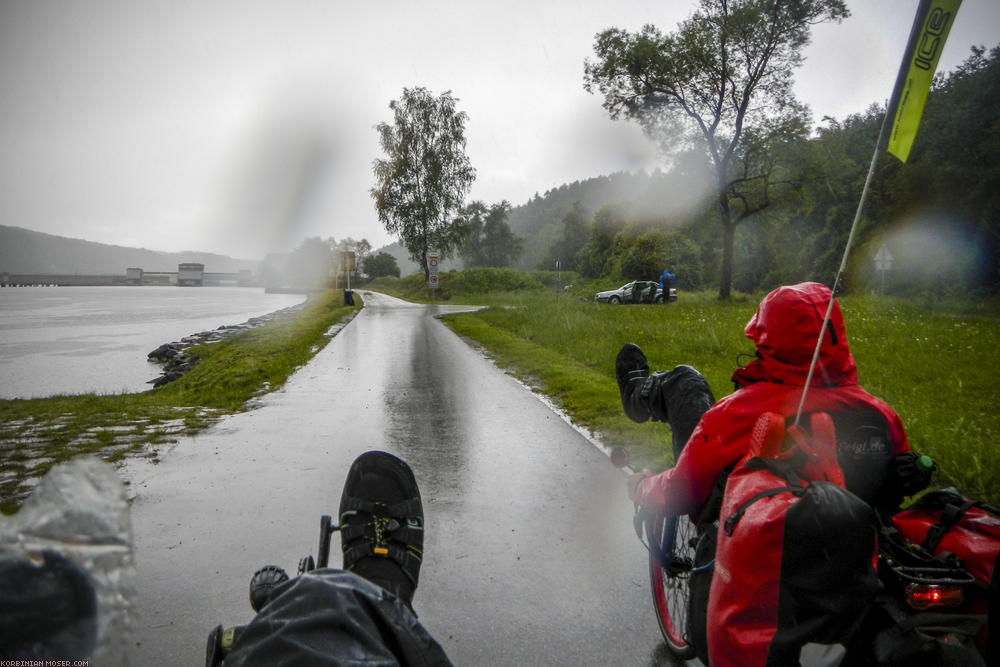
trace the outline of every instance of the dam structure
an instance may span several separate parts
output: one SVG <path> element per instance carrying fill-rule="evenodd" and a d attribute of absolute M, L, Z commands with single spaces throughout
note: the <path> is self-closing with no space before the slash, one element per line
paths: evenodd
<path fill-rule="evenodd" d="M 160 272 L 146 271 L 138 267 L 127 268 L 123 274 L 19 274 L 0 272 L 0 287 L 57 286 L 134 286 L 138 285 L 181 286 L 259 286 L 253 272 L 247 269 L 234 273 L 206 272 L 203 263 L 179 263 L 177 272 Z"/>

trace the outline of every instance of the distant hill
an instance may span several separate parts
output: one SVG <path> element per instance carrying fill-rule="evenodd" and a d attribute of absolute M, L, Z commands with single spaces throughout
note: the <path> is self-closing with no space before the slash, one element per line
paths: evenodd
<path fill-rule="evenodd" d="M 535 269 L 553 241 L 563 229 L 563 220 L 577 202 L 582 206 L 587 216 L 591 216 L 605 205 L 617 205 L 633 220 L 656 220 L 661 228 L 678 228 L 695 208 L 703 204 L 705 195 L 704 181 L 692 165 L 683 165 L 687 167 L 667 173 L 657 170 L 651 173 L 640 171 L 635 173 L 623 172 L 586 179 L 554 188 L 541 195 L 537 194 L 525 203 L 513 206 L 507 221 L 514 234 L 524 239 L 524 251 L 514 267 L 525 270 Z M 417 264 L 409 260 L 407 250 L 398 242 L 374 251 L 387 252 L 395 257 L 403 276 L 419 272 Z M 453 258 L 442 263 L 442 270 L 460 269 L 462 265 L 460 258 Z"/>
<path fill-rule="evenodd" d="M 172 253 L 104 244 L 48 234 L 15 227 L 0 225 L 0 273 L 23 274 L 124 274 L 127 268 L 136 267 L 148 272 L 175 271 L 180 262 L 195 262 L 204 264 L 206 272 L 219 273 L 235 273 L 242 269 L 258 270 L 261 261 L 236 259 L 218 254 L 190 251 Z"/>
<path fill-rule="evenodd" d="M 694 210 L 703 204 L 705 195 L 705 181 L 694 164 L 667 173 L 657 170 L 651 172 L 620 172 L 609 175 L 595 177 L 553 188 L 512 209 L 508 221 L 513 233 L 525 239 L 524 250 L 516 265 L 520 269 L 535 269 L 553 241 L 563 228 L 563 220 L 577 202 L 582 206 L 586 215 L 591 216 L 605 205 L 618 206 L 632 221 L 657 221 L 659 228 L 678 228 Z"/>

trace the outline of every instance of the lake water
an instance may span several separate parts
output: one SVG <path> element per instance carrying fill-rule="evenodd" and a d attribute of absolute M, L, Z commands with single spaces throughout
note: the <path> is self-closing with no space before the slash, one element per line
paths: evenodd
<path fill-rule="evenodd" d="M 158 376 L 162 367 L 147 361 L 147 354 L 162 344 L 224 325 L 232 325 L 303 302 L 304 295 L 265 294 L 262 288 L 144 286 L 143 287 L 37 287 L 0 289 L 0 398 L 31 398 L 57 394 L 142 392 L 152 387 L 146 382 Z"/>

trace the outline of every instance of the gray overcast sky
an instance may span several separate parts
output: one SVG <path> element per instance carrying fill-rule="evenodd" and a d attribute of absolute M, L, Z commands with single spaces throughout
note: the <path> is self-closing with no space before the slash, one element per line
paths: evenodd
<path fill-rule="evenodd" d="M 514 0 L 486 3 L 467 0 L 274 1 L 0 0 L 0 224 L 101 242 L 163 250 L 205 250 L 249 259 L 294 248 L 307 236 L 368 238 L 375 248 L 392 241 L 377 221 L 370 196 L 372 160 L 381 155 L 373 125 L 390 119 L 388 104 L 405 87 L 424 86 L 436 93 L 451 89 L 468 116 L 466 148 L 478 175 L 470 197 L 491 202 L 507 199 L 516 205 L 557 185 L 617 171 L 656 167 L 657 155 L 635 125 L 609 120 L 599 98 L 582 90 L 583 61 L 592 54 L 595 33 L 612 26 L 634 30 L 649 22 L 670 31 L 694 9 L 694 1 Z M 812 110 L 815 125 L 824 114 L 840 119 L 890 95 L 918 0 L 847 0 L 854 16 L 840 24 L 818 26 L 796 81 L 797 94 Z M 996 45 L 1000 38 L 1000 4 L 995 0 L 964 0 L 938 69 L 947 72 L 967 57 L 971 44 Z"/>

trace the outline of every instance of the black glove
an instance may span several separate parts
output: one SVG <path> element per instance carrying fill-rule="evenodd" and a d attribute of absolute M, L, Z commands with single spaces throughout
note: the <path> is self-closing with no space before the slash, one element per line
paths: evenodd
<path fill-rule="evenodd" d="M 6 554 L 0 557 L 0 654 L 5 658 L 24 659 L 25 663 L 56 659 L 81 659 L 89 657 L 96 645 L 98 625 L 96 592 L 89 576 L 82 568 L 57 552 L 45 550 L 41 565 L 21 555 Z"/>
<path fill-rule="evenodd" d="M 932 474 L 936 467 L 935 462 L 928 456 L 919 456 L 912 452 L 905 452 L 895 456 L 893 463 L 894 476 L 899 493 L 904 496 L 911 496 L 926 488 L 930 485 Z"/>

